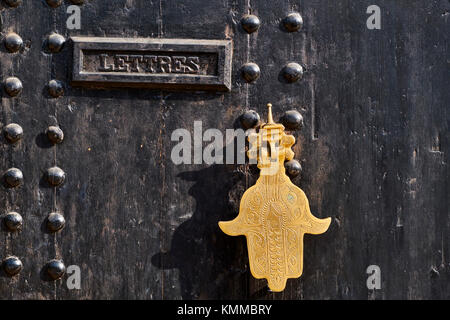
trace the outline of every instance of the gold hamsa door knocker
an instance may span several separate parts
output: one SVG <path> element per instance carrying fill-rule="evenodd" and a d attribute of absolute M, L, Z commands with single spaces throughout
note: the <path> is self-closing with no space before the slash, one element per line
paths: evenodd
<path fill-rule="evenodd" d="M 253 276 L 258 279 L 266 278 L 270 289 L 276 292 L 284 290 L 288 278 L 297 278 L 301 276 L 303 268 L 303 237 L 305 233 L 314 234 L 320 234 L 326 232 L 331 222 L 331 218 L 319 219 L 313 216 L 310 210 L 308 200 L 304 192 L 291 182 L 285 171 L 284 161 L 293 159 L 294 153 L 291 148 L 295 142 L 294 136 L 284 133 L 285 128 L 282 124 L 274 123 L 271 109 L 272 105 L 268 103 L 268 121 L 258 127 L 258 132 L 249 134 L 250 147 L 248 153 L 249 159 L 256 159 L 261 174 L 255 185 L 246 190 L 241 200 L 239 214 L 233 221 L 219 222 L 220 229 L 228 235 L 233 236 L 246 235 L 250 268 Z"/>

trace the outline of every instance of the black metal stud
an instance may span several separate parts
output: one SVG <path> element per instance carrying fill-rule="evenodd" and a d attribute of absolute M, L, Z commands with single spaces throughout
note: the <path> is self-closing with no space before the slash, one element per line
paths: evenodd
<path fill-rule="evenodd" d="M 66 40 L 65 39 L 63 36 L 55 33 L 51 33 L 53 34 L 50 34 L 47 40 L 47 44 L 49 51 L 53 53 L 57 53 L 61 51 L 64 46 Z"/>
<path fill-rule="evenodd" d="M 81 5 L 84 4 L 85 1 L 83 0 L 70 0 L 71 2 L 72 3 L 77 5 Z"/>
<path fill-rule="evenodd" d="M 21 126 L 17 124 L 13 123 L 6 125 L 3 130 L 5 138 L 11 143 L 14 143 L 20 140 L 23 136 L 23 130 Z"/>
<path fill-rule="evenodd" d="M 18 7 L 22 2 L 22 0 L 5 0 L 6 3 L 11 7 Z"/>
<path fill-rule="evenodd" d="M 62 214 L 55 212 L 51 212 L 47 218 L 47 226 L 48 230 L 52 232 L 56 232 L 64 228 L 65 224 L 65 219 Z"/>
<path fill-rule="evenodd" d="M 48 91 L 51 96 L 55 98 L 57 98 L 63 95 L 64 93 L 64 85 L 61 81 L 57 80 L 50 80 L 48 84 Z"/>
<path fill-rule="evenodd" d="M 254 81 L 259 78 L 260 74 L 260 69 L 258 65 L 254 63 L 245 63 L 241 70 L 242 74 L 242 76 L 245 80 L 245 81 L 249 83 Z"/>
<path fill-rule="evenodd" d="M 58 167 L 55 166 L 48 169 L 46 175 L 48 183 L 53 186 L 58 186 L 62 184 L 64 182 L 65 178 L 65 174 L 63 170 Z"/>
<path fill-rule="evenodd" d="M 51 7 L 54 8 L 58 7 L 62 4 L 62 0 L 46 0 L 47 4 Z"/>
<path fill-rule="evenodd" d="M 297 160 L 293 159 L 294 160 L 286 161 L 284 164 L 286 171 L 287 175 L 291 178 L 295 178 L 297 176 L 301 173 L 302 169 L 301 165 Z"/>
<path fill-rule="evenodd" d="M 9 52 L 14 53 L 20 50 L 23 46 L 23 41 L 21 37 L 17 34 L 13 32 L 12 32 L 8 34 L 7 34 L 4 41 L 4 44 L 6 48 Z"/>
<path fill-rule="evenodd" d="M 258 30 L 260 26 L 260 19 L 256 16 L 247 14 L 246 16 L 245 14 L 241 20 L 241 24 L 244 30 L 249 34 L 254 32 Z"/>
<path fill-rule="evenodd" d="M 9 77 L 5 80 L 4 85 L 4 87 L 7 94 L 12 97 L 16 96 L 21 93 L 21 92 L 23 88 L 22 82 L 16 77 Z"/>
<path fill-rule="evenodd" d="M 23 176 L 22 171 L 16 168 L 11 168 L 7 170 L 4 175 L 4 179 L 6 183 L 9 187 L 18 187 L 23 181 Z"/>
<path fill-rule="evenodd" d="M 297 81 L 302 78 L 303 74 L 303 67 L 300 65 L 296 63 L 289 63 L 283 68 L 282 72 L 283 78 L 289 83 L 293 83 Z"/>
<path fill-rule="evenodd" d="M 2 264 L 3 268 L 3 269 L 7 275 L 12 277 L 16 275 L 22 270 L 23 266 L 23 265 L 20 259 L 14 256 L 10 256 L 5 259 Z"/>
<path fill-rule="evenodd" d="M 256 111 L 252 110 L 248 110 L 241 115 L 240 121 L 242 126 L 244 130 L 249 130 L 247 129 L 255 128 L 258 124 L 260 120 L 260 116 L 259 115 Z"/>
<path fill-rule="evenodd" d="M 10 212 L 6 214 L 3 220 L 5 225 L 8 229 L 9 231 L 13 232 L 17 231 L 21 229 L 23 224 L 23 219 L 21 215 L 19 213 L 15 212 Z"/>
<path fill-rule="evenodd" d="M 291 111 L 286 111 L 281 118 L 280 121 L 284 126 L 287 130 L 291 131 L 296 130 L 300 130 L 303 126 L 303 118 L 301 114 L 298 111 L 294 110 L 289 110 Z"/>
<path fill-rule="evenodd" d="M 49 261 L 46 266 L 47 272 L 47 273 L 50 277 L 53 280 L 57 280 L 61 278 L 65 273 L 66 269 L 64 264 L 61 260 L 56 260 L 56 259 Z"/>
<path fill-rule="evenodd" d="M 48 138 L 52 143 L 57 144 L 61 143 L 62 142 L 64 138 L 64 134 L 61 128 L 57 126 L 49 126 L 46 131 L 46 134 Z"/>
<path fill-rule="evenodd" d="M 298 13 L 291 13 L 285 17 L 282 22 L 285 29 L 289 32 L 295 32 L 299 30 L 302 26 L 303 24 L 303 20 L 300 14 Z"/>

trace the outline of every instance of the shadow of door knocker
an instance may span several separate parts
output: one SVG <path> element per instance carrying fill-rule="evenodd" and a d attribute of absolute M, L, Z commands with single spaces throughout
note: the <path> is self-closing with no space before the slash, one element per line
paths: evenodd
<path fill-rule="evenodd" d="M 220 229 L 228 235 L 233 236 L 245 235 L 247 240 L 250 269 L 253 276 L 258 279 L 267 278 L 269 288 L 273 291 L 278 292 L 284 290 L 288 278 L 297 278 L 302 275 L 303 265 L 303 237 L 305 233 L 314 234 L 320 234 L 326 232 L 331 222 L 331 218 L 319 219 L 313 216 L 310 210 L 308 199 L 303 191 L 291 182 L 285 171 L 284 162 L 293 159 L 294 153 L 291 148 L 295 142 L 294 136 L 285 133 L 285 127 L 279 123 L 274 123 L 271 109 L 272 105 L 268 103 L 268 122 L 260 125 L 257 132 L 251 133 L 248 138 L 250 146 L 248 153 L 249 159 L 256 160 L 260 171 L 260 175 L 255 185 L 249 188 L 244 194 L 241 200 L 239 214 L 233 221 L 219 222 Z"/>

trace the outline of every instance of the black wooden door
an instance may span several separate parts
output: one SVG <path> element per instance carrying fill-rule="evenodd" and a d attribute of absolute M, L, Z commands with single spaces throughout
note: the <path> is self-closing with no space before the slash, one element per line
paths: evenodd
<path fill-rule="evenodd" d="M 71 1 L 44 0 L 2 1 L 1 32 L 7 47 L 1 46 L 0 73 L 4 84 L 0 122 L 5 131 L 12 122 L 23 128 L 23 138 L 12 144 L 3 136 L 1 166 L 4 173 L 11 168 L 20 169 L 24 176 L 19 187 L 10 187 L 5 176 L 0 194 L 3 218 L 10 212 L 18 212 L 24 221 L 21 230 L 13 233 L 3 226 L 0 247 L 2 260 L 15 255 L 24 264 L 21 272 L 11 277 L 4 270 L 0 282 L 0 297 L 19 299 L 194 299 L 231 298 L 294 299 L 408 299 L 450 298 L 450 233 L 448 173 L 449 136 L 448 1 L 401 0 L 397 1 L 259 0 L 86 0 L 80 6 L 81 28 L 68 28 Z M 264 118 L 268 101 L 272 103 L 277 117 L 290 108 L 302 112 L 305 127 L 296 133 L 295 157 L 302 165 L 303 173 L 292 181 L 307 193 L 313 213 L 318 217 L 333 217 L 329 231 L 320 236 L 305 236 L 305 264 L 302 278 L 289 280 L 284 293 L 269 293 L 265 280 L 254 280 L 249 271 L 245 237 L 228 237 L 219 230 L 217 221 L 235 218 L 242 193 L 257 180 L 258 171 L 247 165 L 173 164 L 171 134 L 181 127 L 193 133 L 195 121 L 201 121 L 203 130 L 214 127 L 222 131 L 239 126 L 238 118 L 245 110 L 254 109 Z M 230 91 L 176 88 L 94 88 L 90 85 L 73 86 L 73 40 L 75 36 L 132 40 L 138 38 L 232 40 L 231 87 Z M 67 287 L 74 268 L 54 282 L 48 277 L 46 264 L 56 258 L 66 265 L 80 267 L 80 289 Z M 304 67 L 303 78 L 291 84 L 283 79 L 282 68 L 292 61 Z M 380 267 L 381 289 L 368 289 L 366 270 L 371 264 Z M 300 30 L 290 33 L 283 24 L 285 16 L 297 11 L 305 22 Z M 55 233 L 48 231 L 47 220 L 50 212 L 59 212 L 65 219 L 65 228 Z M 242 28 L 241 18 L 250 12 L 261 19 L 260 29 L 249 34 Z M 248 84 L 241 73 L 243 65 L 252 61 L 260 67 L 260 78 Z M 47 180 L 47 169 L 56 166 L 65 172 L 65 183 L 54 188 Z M 372 5 L 380 7 L 381 29 L 369 29 L 367 8 Z M 46 131 L 49 126 L 59 126 L 65 134 L 61 144 L 50 143 Z M 47 39 L 54 32 L 64 37 L 65 45 L 58 53 L 58 38 Z M 23 42 L 14 37 L 7 39 L 14 32 Z"/>

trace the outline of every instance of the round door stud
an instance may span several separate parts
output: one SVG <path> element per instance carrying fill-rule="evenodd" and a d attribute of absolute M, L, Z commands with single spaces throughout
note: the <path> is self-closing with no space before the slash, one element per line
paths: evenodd
<path fill-rule="evenodd" d="M 13 143 L 17 142 L 18 141 L 23 137 L 23 130 L 21 126 L 17 124 L 13 123 L 6 125 L 3 130 L 5 138 L 6 138 L 8 142 Z"/>
<path fill-rule="evenodd" d="M 51 7 L 54 8 L 58 7 L 62 4 L 62 0 L 46 0 L 47 4 Z"/>
<path fill-rule="evenodd" d="M 46 134 L 48 138 L 53 144 L 57 144 L 61 143 L 64 139 L 64 134 L 62 130 L 59 126 L 49 126 L 46 131 Z"/>
<path fill-rule="evenodd" d="M 297 176 L 301 173 L 302 169 L 301 165 L 297 160 L 293 159 L 294 160 L 286 161 L 284 164 L 286 171 L 287 175 L 291 178 L 295 178 Z"/>
<path fill-rule="evenodd" d="M 22 0 L 5 0 L 6 3 L 11 7 L 18 7 L 22 2 Z"/>
<path fill-rule="evenodd" d="M 11 213 L 7 213 L 3 219 L 4 223 L 8 230 L 12 232 L 19 231 L 22 227 L 23 223 L 23 219 L 21 215 L 19 213 L 15 212 L 9 212 Z"/>
<path fill-rule="evenodd" d="M 57 80 L 50 80 L 48 84 L 48 91 L 51 96 L 55 98 L 57 98 L 63 95 L 64 93 L 64 85 L 61 81 Z"/>
<path fill-rule="evenodd" d="M 4 179 L 6 183 L 9 187 L 17 187 L 22 184 L 23 180 L 23 175 L 21 170 L 16 168 L 11 168 L 7 170 L 4 175 Z"/>
<path fill-rule="evenodd" d="M 241 72 L 243 77 L 245 81 L 249 83 L 254 81 L 259 78 L 260 74 L 260 69 L 258 65 L 254 63 L 246 63 L 242 68 Z"/>
<path fill-rule="evenodd" d="M 64 264 L 61 260 L 54 259 L 54 260 L 49 261 L 46 266 L 47 272 L 47 273 L 50 277 L 53 280 L 57 280 L 59 279 L 65 274 L 66 268 Z"/>
<path fill-rule="evenodd" d="M 47 218 L 47 227 L 50 232 L 56 232 L 64 228 L 65 224 L 65 219 L 62 214 L 55 212 L 51 212 Z"/>
<path fill-rule="evenodd" d="M 7 34 L 4 40 L 4 44 L 6 48 L 9 52 L 14 53 L 20 50 L 23 46 L 23 41 L 21 37 L 17 34 L 13 32 L 12 32 L 8 34 Z"/>
<path fill-rule="evenodd" d="M 51 33 L 53 34 L 50 34 L 47 40 L 47 44 L 49 51 L 53 53 L 57 53 L 61 51 L 64 46 L 66 40 L 65 39 L 63 36 L 55 33 Z"/>
<path fill-rule="evenodd" d="M 300 14 L 298 13 L 291 13 L 285 17 L 282 22 L 285 29 L 289 32 L 295 32 L 299 30 L 302 26 L 303 24 L 303 20 Z"/>
<path fill-rule="evenodd" d="M 241 24 L 243 29 L 249 34 L 254 32 L 258 30 L 260 26 L 260 20 L 257 16 L 247 14 L 249 15 L 244 15 L 241 20 Z"/>
<path fill-rule="evenodd" d="M 10 256 L 5 259 L 2 264 L 3 269 L 7 275 L 12 277 L 16 275 L 21 271 L 23 267 L 22 263 L 20 259 L 14 256 Z"/>
<path fill-rule="evenodd" d="M 6 92 L 9 96 L 14 97 L 20 94 L 23 88 L 22 82 L 16 77 L 9 77 L 5 80 L 4 84 L 4 88 Z"/>
<path fill-rule="evenodd" d="M 62 184 L 64 182 L 65 178 L 65 174 L 63 170 L 58 167 L 55 166 L 48 169 L 46 175 L 48 183 L 53 186 L 58 186 Z"/>
<path fill-rule="evenodd" d="M 293 83 L 297 81 L 302 78 L 303 74 L 303 67 L 297 63 L 289 63 L 283 68 L 282 72 L 283 78 L 289 83 Z"/>
<path fill-rule="evenodd" d="M 249 129 L 254 128 L 258 125 L 260 121 L 260 117 L 258 113 L 256 111 L 252 110 L 247 110 L 249 111 L 246 111 L 241 115 L 240 120 L 242 126 L 244 130 L 248 130 Z"/>
<path fill-rule="evenodd" d="M 81 5 L 84 4 L 85 0 L 70 0 L 71 2 L 72 3 L 77 5 Z"/>
<path fill-rule="evenodd" d="M 298 111 L 294 110 L 289 110 L 284 113 L 280 120 L 280 121 L 286 129 L 287 130 L 291 131 L 296 130 L 300 130 L 303 126 L 303 118 L 301 114 Z"/>

